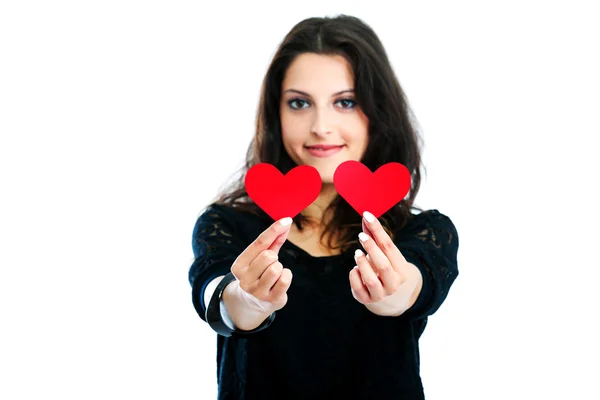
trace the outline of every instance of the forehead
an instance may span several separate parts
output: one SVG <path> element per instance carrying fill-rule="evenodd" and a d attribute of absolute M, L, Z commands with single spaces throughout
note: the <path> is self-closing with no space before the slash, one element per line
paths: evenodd
<path fill-rule="evenodd" d="M 321 93 L 337 92 L 341 90 L 353 88 L 354 79 L 352 67 L 343 56 L 337 55 L 322 55 L 311 53 L 306 53 L 297 56 L 287 69 L 282 85 L 282 90 L 292 89 L 291 88 L 316 94 Z"/>

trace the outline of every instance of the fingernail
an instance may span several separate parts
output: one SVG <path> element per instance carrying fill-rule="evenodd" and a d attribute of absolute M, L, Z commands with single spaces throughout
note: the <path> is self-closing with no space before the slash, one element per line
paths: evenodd
<path fill-rule="evenodd" d="M 360 232 L 358 236 L 361 242 L 364 242 L 368 240 L 369 238 L 369 236 L 363 232 Z"/>
<path fill-rule="evenodd" d="M 367 211 L 366 210 L 363 214 L 363 217 L 370 223 L 374 221 L 375 219 L 374 215 Z"/>
<path fill-rule="evenodd" d="M 356 249 L 355 252 L 354 256 L 355 258 L 359 257 L 363 255 L 363 253 L 360 249 Z"/>
<path fill-rule="evenodd" d="M 292 222 L 292 218 L 290 217 L 285 217 L 279 221 L 281 225 L 285 226 L 285 227 L 289 226 Z"/>

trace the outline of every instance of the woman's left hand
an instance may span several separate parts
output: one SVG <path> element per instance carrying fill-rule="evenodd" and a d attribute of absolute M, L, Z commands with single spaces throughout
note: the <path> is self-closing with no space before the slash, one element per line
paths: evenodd
<path fill-rule="evenodd" d="M 408 301 L 412 291 L 399 290 L 410 278 L 415 276 L 416 267 L 412 264 L 408 263 L 381 224 L 372 214 L 365 212 L 362 224 L 364 229 L 358 236 L 367 255 L 357 248 L 355 255 L 356 266 L 350 273 L 350 283 L 353 296 L 356 300 L 365 305 L 374 305 L 385 300 L 395 300 L 390 304 L 386 304 L 387 307 L 396 305 L 400 308 Z M 403 298 L 390 298 L 402 295 L 404 292 Z"/>

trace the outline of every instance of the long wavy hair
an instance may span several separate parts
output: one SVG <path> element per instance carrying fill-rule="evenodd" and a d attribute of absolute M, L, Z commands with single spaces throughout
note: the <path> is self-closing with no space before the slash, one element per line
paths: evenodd
<path fill-rule="evenodd" d="M 244 182 L 247 171 L 257 163 L 269 163 L 275 166 L 284 174 L 297 166 L 284 149 L 279 111 L 280 107 L 282 82 L 287 69 L 297 56 L 304 53 L 343 56 L 351 66 L 354 76 L 356 103 L 368 118 L 368 144 L 361 162 L 373 171 L 388 162 L 397 162 L 406 166 L 411 174 L 411 187 L 407 197 L 379 218 L 384 228 L 393 239 L 394 231 L 403 227 L 412 216 L 411 209 L 423 210 L 413 204 L 421 183 L 421 139 L 418 134 L 416 121 L 382 44 L 372 28 L 358 18 L 344 15 L 334 17 L 308 18 L 295 25 L 283 40 L 275 54 L 263 80 L 256 118 L 256 131 L 247 151 L 245 164 L 238 172 L 241 176 L 213 199 L 213 203 L 231 207 L 269 218 L 248 196 Z M 331 249 L 345 251 L 358 245 L 357 235 L 362 229 L 362 218 L 341 196 L 337 195 L 324 212 L 331 216 L 320 238 L 321 243 L 328 236 L 327 246 Z M 307 216 L 301 213 L 293 219 L 300 232 L 310 222 Z"/>

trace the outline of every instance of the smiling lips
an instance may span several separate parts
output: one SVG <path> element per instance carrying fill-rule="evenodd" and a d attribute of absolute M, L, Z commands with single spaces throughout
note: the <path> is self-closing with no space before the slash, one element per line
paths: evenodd
<path fill-rule="evenodd" d="M 308 153 L 316 157 L 327 157 L 337 153 L 345 146 L 343 145 L 317 145 L 313 146 L 306 146 Z"/>

